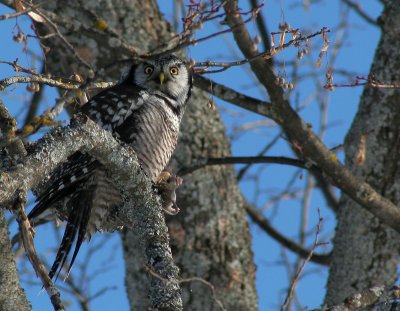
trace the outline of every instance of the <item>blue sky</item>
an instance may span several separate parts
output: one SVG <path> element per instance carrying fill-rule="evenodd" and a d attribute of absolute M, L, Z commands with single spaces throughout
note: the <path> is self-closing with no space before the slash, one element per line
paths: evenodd
<path fill-rule="evenodd" d="M 315 69 L 312 65 L 317 59 L 318 48 L 322 47 L 323 43 L 319 38 L 310 42 L 317 51 L 299 61 L 299 71 L 303 73 L 316 72 L 314 77 L 298 83 L 290 98 L 293 105 L 309 101 L 301 112 L 302 117 L 319 132 L 319 116 L 318 101 L 313 97 L 316 83 L 324 84 L 325 74 L 330 65 L 334 65 L 334 70 L 345 69 L 360 75 L 367 75 L 380 34 L 379 29 L 366 23 L 352 11 L 348 12 L 347 21 L 349 25 L 342 47 L 337 56 L 336 64 L 329 64 L 328 60 L 334 52 L 335 41 L 341 34 L 338 24 L 341 17 L 346 15 L 345 6 L 338 1 L 324 0 L 310 6 L 307 11 L 303 5 L 306 1 L 278 1 L 268 0 L 262 11 L 270 31 L 278 31 L 279 22 L 287 21 L 293 28 L 299 28 L 304 33 L 311 33 L 328 26 L 332 31 L 328 36 L 331 42 L 327 57 L 324 57 L 321 68 Z M 256 188 L 254 182 L 248 178 L 240 183 L 241 188 L 250 202 L 264 209 L 265 215 L 272 218 L 271 223 L 288 237 L 297 239 L 301 213 L 300 203 L 294 199 L 285 200 L 278 205 L 265 209 L 265 203 L 288 183 L 295 169 L 273 165 L 258 165 L 249 170 L 249 175 L 257 175 L 263 192 L 256 197 Z M 289 251 L 283 251 L 280 246 L 252 223 L 253 247 L 257 269 L 257 287 L 260 303 L 260 310 L 276 310 L 283 301 L 289 281 L 287 270 L 282 263 L 284 258 L 293 263 L 297 258 Z M 93 272 L 107 264 L 112 267 L 104 274 L 95 273 L 97 278 L 88 289 L 92 294 L 105 285 L 117 288 L 92 301 L 91 305 L 93 310 L 129 310 L 123 282 L 124 265 L 118 234 L 112 234 L 102 250 L 97 252 L 91 272 Z M 257 115 L 246 112 L 229 104 L 216 100 L 226 125 L 228 135 L 236 137 L 232 144 L 233 155 L 255 155 L 280 131 L 269 125 L 236 136 L 235 128 L 249 122 L 264 120 Z M 355 114 L 362 88 L 339 88 L 332 92 L 324 91 L 321 95 L 328 98 L 328 128 L 324 141 L 329 148 L 341 144 Z M 242 57 L 232 41 L 232 36 L 228 34 L 189 48 L 187 52 L 189 56 L 197 61 L 214 60 L 236 60 Z M 308 264 L 304 277 L 298 287 L 300 306 L 317 307 L 322 303 L 327 273 L 326 269 L 313 264 Z M 28 54 L 22 51 L 22 44 L 13 41 L 12 37 L 16 32 L 16 20 L 0 21 L 0 36 L 2 40 L 0 59 L 10 61 L 18 58 L 20 64 L 40 70 L 40 62 L 32 60 Z M 211 76 L 215 80 L 252 96 L 267 100 L 267 95 L 257 84 L 246 66 Z M 311 198 L 310 206 L 307 245 L 311 245 L 316 224 L 318 220 L 317 210 L 319 207 L 324 218 L 322 236 L 324 241 L 329 242 L 333 236 L 335 223 L 334 216 L 325 205 L 320 195 L 316 191 Z M 25 90 L 25 85 L 7 88 L 7 93 L 0 95 L 14 115 L 24 116 L 24 104 L 29 103 L 29 94 Z M 41 291 L 41 286 L 37 285 L 25 288 L 35 310 L 51 310 L 47 295 Z M 43 227 L 38 230 L 35 240 L 39 251 L 45 252 L 55 240 L 55 235 L 51 227 Z M 371 17 L 378 17 L 382 8 L 377 0 L 362 1 L 363 8 Z M 285 142 L 281 140 L 267 155 L 292 155 Z M 17 22 L 26 34 L 32 34 L 29 18 L 21 16 Z M 166 19 L 172 19 L 172 1 L 160 0 Z M 297 50 L 289 49 L 276 57 L 280 61 L 291 62 Z M 54 104 L 55 89 L 46 88 L 45 97 L 46 108 Z M 14 74 L 10 67 L 0 64 L 0 79 Z M 218 29 L 218 25 L 210 25 L 204 27 L 197 37 L 201 37 Z M 292 70 L 289 65 L 276 67 L 276 72 L 285 72 L 290 77 Z M 29 39 L 27 47 L 38 52 L 38 45 L 34 39 Z M 348 78 L 335 75 L 335 82 L 349 82 Z M 87 253 L 84 245 L 79 263 L 85 262 Z M 305 178 L 296 181 L 296 186 L 301 190 L 304 186 Z M 95 236 L 90 243 L 94 245 L 103 241 L 99 236 Z M 256 36 L 255 23 L 249 23 L 249 30 Z M 0 15 L 9 12 L 4 6 L 0 5 Z M 329 247 L 317 249 L 321 252 L 331 249 Z M 80 310 L 74 304 L 69 310 Z M 240 1 L 244 9 L 248 1 Z M 46 254 L 51 262 L 54 254 Z M 114 259 L 110 260 L 110 254 L 115 254 Z M 15 225 L 11 229 L 15 231 Z"/>

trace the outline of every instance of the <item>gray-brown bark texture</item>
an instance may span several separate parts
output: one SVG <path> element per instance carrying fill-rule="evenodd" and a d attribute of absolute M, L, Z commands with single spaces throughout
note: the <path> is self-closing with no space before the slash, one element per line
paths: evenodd
<path fill-rule="evenodd" d="M 228 310 L 257 310 L 257 302 L 254 280 L 254 268 L 249 235 L 244 211 L 232 168 L 223 167 L 202 169 L 184 178 L 184 184 L 180 189 L 177 201 L 182 213 L 172 218 L 169 225 L 173 249 L 177 264 L 181 269 L 181 278 L 200 277 L 212 283 L 215 289 L 215 297 L 211 288 L 202 282 L 185 280 L 181 284 L 184 295 L 184 310 L 219 310 L 219 302 Z M 94 26 L 96 21 L 94 13 L 106 21 L 108 25 L 142 53 L 166 40 L 170 34 L 167 23 L 163 20 L 159 12 L 156 1 L 126 1 L 117 2 L 103 1 L 74 1 L 49 3 L 45 10 L 58 14 L 53 18 L 67 38 L 86 61 L 94 64 L 99 69 L 117 60 L 129 57 L 127 49 L 123 48 L 123 42 L 112 35 L 101 31 Z M 191 165 L 192 161 L 198 157 L 225 156 L 229 154 L 229 146 L 217 112 L 207 109 L 207 97 L 203 94 L 195 92 L 185 116 L 182 128 L 180 142 L 174 160 L 174 168 Z M 126 263 L 126 283 L 132 310 L 147 310 L 148 300 L 146 287 L 148 275 L 144 268 L 145 261 L 138 256 L 137 238 L 132 231 L 125 231 L 122 236 Z M 53 37 L 52 41 L 43 41 L 51 50 L 46 59 L 48 72 L 67 76 L 81 69 L 73 55 L 61 42 Z M 107 78 L 118 78 L 114 76 L 107 75 Z"/>
<path fill-rule="evenodd" d="M 340 303 L 343 299 L 351 294 L 376 285 L 388 285 L 393 284 L 397 276 L 397 268 L 400 245 L 399 234 L 385 225 L 344 195 L 341 201 L 341 206 L 339 211 L 331 267 L 328 281 L 326 301 L 329 305 Z M 400 91 L 391 89 L 366 88 L 361 98 L 359 109 L 345 142 L 346 164 L 355 174 L 369 183 L 384 196 L 396 204 L 400 202 L 399 171 L 400 159 L 398 154 L 400 149 L 400 107 L 399 103 Z M 382 36 L 378 46 L 371 70 L 377 80 L 386 81 L 400 81 L 400 8 L 397 1 L 386 1 L 385 9 L 380 19 L 382 30 Z M 366 145 L 365 162 L 360 165 L 357 160 L 362 135 L 366 135 Z"/>
<path fill-rule="evenodd" d="M 8 230 L 8 224 L 4 217 L 4 212 L 0 208 L 0 281 L 1 288 L 0 293 L 0 311 L 20 311 L 31 310 L 31 306 L 27 300 L 25 294 L 19 285 L 19 279 L 15 264 L 13 253 L 12 254 Z"/>
<path fill-rule="evenodd" d="M 8 224 L 4 216 L 4 212 L 0 206 L 0 288 L 0 311 L 6 310 L 12 311 L 16 310 L 20 311 L 31 310 L 31 306 L 27 300 L 24 292 L 20 287 L 19 279 L 11 246 L 8 228 Z M 25 148 L 24 150 L 22 143 L 18 140 L 14 140 L 9 136 L 9 132 L 15 130 L 15 121 L 11 116 L 1 100 L 0 103 L 0 129 L 1 143 L 7 145 L 7 153 L 4 149 L 0 149 L 2 153 L 1 158 L 0 169 L 5 169 L 10 166 L 15 165 L 18 160 L 20 155 L 24 155 Z"/>

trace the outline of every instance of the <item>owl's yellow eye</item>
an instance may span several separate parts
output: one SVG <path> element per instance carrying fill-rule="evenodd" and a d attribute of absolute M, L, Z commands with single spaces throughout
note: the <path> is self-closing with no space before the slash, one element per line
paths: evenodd
<path fill-rule="evenodd" d="M 144 72 L 149 75 L 153 72 L 154 68 L 153 70 L 153 67 L 149 66 L 147 66 L 144 68 Z"/>
<path fill-rule="evenodd" d="M 171 67 L 170 69 L 170 73 L 173 75 L 177 75 L 179 72 L 178 68 L 176 67 Z"/>

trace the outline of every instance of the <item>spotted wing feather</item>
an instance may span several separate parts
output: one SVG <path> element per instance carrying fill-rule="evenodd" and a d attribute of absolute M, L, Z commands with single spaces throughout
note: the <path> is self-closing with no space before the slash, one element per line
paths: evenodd
<path fill-rule="evenodd" d="M 87 189 L 83 190 L 78 187 L 86 182 L 101 165 L 98 161 L 89 155 L 80 152 L 76 152 L 52 174 L 47 187 L 36 199 L 37 203 L 28 216 L 30 220 L 34 220 L 59 200 L 72 195 L 68 203 L 71 207 L 66 227 L 60 247 L 57 253 L 56 258 L 49 274 L 51 278 L 58 275 L 67 258 L 75 239 L 77 239 L 75 249 L 68 270 L 68 274 L 72 267 L 81 245 L 85 238 L 88 225 L 90 218 L 90 208 L 91 200 L 86 197 L 86 194 L 90 195 L 92 189 Z M 115 87 L 104 91 L 94 97 L 82 108 L 80 112 L 87 115 L 104 129 L 112 132 L 115 137 L 124 140 L 124 136 L 121 137 L 114 129 L 121 126 L 126 119 L 136 110 L 140 108 L 146 99 L 146 94 L 138 87 L 134 89 L 126 87 L 125 85 L 119 85 Z"/>

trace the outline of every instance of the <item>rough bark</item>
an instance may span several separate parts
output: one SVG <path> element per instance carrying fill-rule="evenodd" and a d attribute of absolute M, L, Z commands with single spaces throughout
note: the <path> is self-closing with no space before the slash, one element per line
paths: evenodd
<path fill-rule="evenodd" d="M 327 288 L 326 303 L 331 304 L 338 304 L 346 297 L 351 294 L 376 285 L 391 285 L 396 280 L 398 259 L 400 247 L 399 234 L 385 225 L 375 217 L 346 196 L 341 199 L 342 204 L 338 213 L 338 218 L 330 271 Z M 400 126 L 399 122 L 400 112 L 399 100 L 400 92 L 395 90 L 372 88 L 366 88 L 361 98 L 359 109 L 345 141 L 346 165 L 355 174 L 369 183 L 384 196 L 396 204 L 400 202 L 400 190 L 398 181 L 400 176 L 398 151 L 400 147 Z M 386 1 L 385 9 L 380 19 L 382 30 L 382 34 L 372 66 L 371 71 L 379 81 L 399 81 L 400 55 L 400 8 L 395 1 Z M 366 145 L 365 162 L 360 165 L 357 160 L 362 135 L 366 135 Z"/>
<path fill-rule="evenodd" d="M 23 311 L 28 310 L 32 310 L 24 292 L 20 287 L 18 274 L 15 263 L 13 253 L 11 247 L 8 229 L 8 224 L 4 216 L 4 212 L 0 207 L 0 284 L 2 289 L 0 292 L 0 311 L 5 310 L 19 310 Z M 21 142 L 10 135 L 9 135 L 15 128 L 16 124 L 15 119 L 13 119 L 1 101 L 0 102 L 0 169 L 5 169 L 12 165 L 16 164 L 20 159 L 19 155 L 24 155 L 25 150 Z"/>
<path fill-rule="evenodd" d="M 188 278 L 195 276 L 202 277 L 214 285 L 216 292 L 215 297 L 222 302 L 226 310 L 257 310 L 257 298 L 254 289 L 254 280 L 255 272 L 251 247 L 251 243 L 245 216 L 241 195 L 237 186 L 232 166 L 217 166 L 202 169 L 184 177 L 185 182 L 178 194 L 178 201 L 182 211 L 179 217 L 173 218 L 169 223 L 173 253 L 182 270 L 182 278 Z M 174 160 L 176 167 L 188 167 L 197 158 L 230 156 L 230 147 L 217 112 L 207 108 L 207 98 L 201 93 L 195 98 L 199 105 L 189 107 L 182 129 L 181 139 Z M 211 298 L 211 289 L 197 281 L 182 285 L 184 292 L 184 302 L 191 306 L 190 310 L 219 310 L 215 302 Z"/>
<path fill-rule="evenodd" d="M 184 289 L 185 310 L 218 310 L 221 304 L 229 310 L 256 310 L 257 304 L 254 280 L 254 270 L 249 233 L 242 204 L 232 169 L 222 167 L 205 169 L 185 177 L 185 184 L 180 191 L 178 201 L 183 214 L 171 220 L 170 227 L 175 256 L 183 278 L 200 277 L 212 283 L 213 289 L 200 280 L 188 282 L 183 280 L 181 284 Z M 127 1 L 116 2 L 102 1 L 77 1 L 49 3 L 46 9 L 49 13 L 56 12 L 53 21 L 61 25 L 60 29 L 85 60 L 94 63 L 98 69 L 119 59 L 130 56 L 121 41 L 94 28 L 96 19 L 86 9 L 104 19 L 110 27 L 117 31 L 141 53 L 169 38 L 168 25 L 161 17 L 155 1 Z M 191 100 L 182 128 L 181 142 L 177 152 L 176 165 L 189 165 L 194 158 L 200 157 L 229 155 L 229 147 L 218 114 L 207 109 L 207 96 L 197 95 Z M 122 236 L 126 262 L 126 282 L 131 308 L 135 310 L 145 310 L 149 305 L 146 287 L 149 272 L 144 271 L 144 262 L 137 252 L 138 237 L 131 231 L 125 231 Z M 46 58 L 47 70 L 66 77 L 76 70 L 82 70 L 71 52 L 57 40 L 43 42 L 52 49 Z M 117 78 L 108 73 L 107 78 Z"/>
<path fill-rule="evenodd" d="M 20 311 L 31 310 L 31 306 L 27 300 L 24 292 L 20 287 L 18 273 L 16 269 L 14 258 L 11 248 L 7 222 L 4 217 L 4 212 L 0 208 L 0 263 L 1 261 L 0 270 L 0 283 L 1 287 L 0 296 L 0 311 Z"/>

